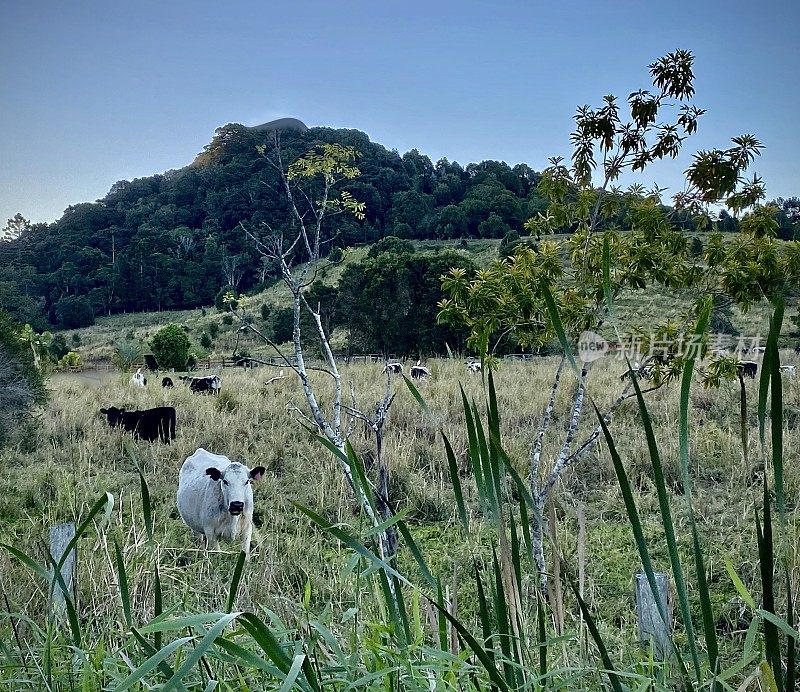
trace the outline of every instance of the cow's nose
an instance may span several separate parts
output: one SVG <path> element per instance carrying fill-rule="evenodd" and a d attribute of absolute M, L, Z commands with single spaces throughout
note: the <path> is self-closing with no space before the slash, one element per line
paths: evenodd
<path fill-rule="evenodd" d="M 244 508 L 244 502 L 231 502 L 229 505 L 229 511 L 231 515 L 236 515 L 241 514 Z"/>

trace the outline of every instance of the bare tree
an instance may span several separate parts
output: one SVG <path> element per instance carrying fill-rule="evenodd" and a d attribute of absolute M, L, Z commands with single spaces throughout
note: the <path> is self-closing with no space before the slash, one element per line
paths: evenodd
<path fill-rule="evenodd" d="M 293 317 L 292 352 L 287 354 L 254 324 L 246 320 L 242 300 L 236 303 L 232 294 L 227 301 L 241 319 L 240 332 L 248 331 L 255 334 L 271 346 L 279 356 L 282 365 L 289 368 L 299 377 L 308 411 L 293 409 L 295 413 L 335 449 L 345 477 L 370 521 L 377 526 L 381 519 L 365 489 L 355 478 L 348 456 L 347 440 L 357 419 L 366 420 L 380 446 L 380 433 L 393 397 L 388 388 L 383 401 L 378 403 L 375 418 L 371 419 L 354 406 L 344 405 L 341 374 L 322 320 L 321 309 L 307 301 L 307 292 L 313 284 L 326 240 L 323 234 L 323 225 L 327 217 L 347 213 L 363 220 L 365 206 L 339 187 L 342 183 L 361 174 L 355 163 L 358 153 L 351 147 L 335 144 L 318 144 L 288 166 L 284 163 L 279 132 L 275 132 L 270 146 L 260 146 L 259 150 L 268 165 L 276 172 L 280 187 L 290 209 L 290 217 L 281 228 L 265 223 L 258 230 L 241 226 L 262 256 L 262 266 L 276 268 L 291 297 Z M 309 315 L 322 356 L 322 366 L 310 366 L 300 327 L 302 313 Z M 327 407 L 323 408 L 311 377 L 313 371 L 322 372 L 333 381 L 333 394 Z M 380 557 L 388 559 L 393 555 L 394 543 L 384 531 L 377 534 Z M 374 496 L 383 497 L 384 493 L 376 492 Z"/>

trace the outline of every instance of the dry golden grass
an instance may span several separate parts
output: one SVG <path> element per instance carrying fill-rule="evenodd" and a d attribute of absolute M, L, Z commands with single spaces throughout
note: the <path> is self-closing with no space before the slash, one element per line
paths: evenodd
<path fill-rule="evenodd" d="M 298 382 L 292 374 L 265 386 L 264 381 L 277 374 L 272 368 L 224 371 L 220 396 L 193 395 L 181 385 L 163 391 L 155 374 L 144 391 L 127 385 L 127 375 L 111 376 L 98 383 L 68 376 L 53 378 L 51 403 L 38 416 L 36 430 L 16 449 L 3 452 L 0 485 L 0 539 L 41 559 L 49 525 L 79 519 L 106 490 L 116 497 L 111 522 L 79 545 L 79 604 L 85 620 L 112 637 L 123 632 L 112 542 L 115 537 L 125 549 L 135 622 L 152 616 L 138 474 L 123 450 L 123 432 L 109 429 L 98 409 L 110 405 L 144 408 L 172 404 L 178 411 L 177 438 L 171 446 L 137 441 L 134 445 L 152 495 L 166 604 L 180 602 L 189 612 L 222 610 L 237 548 L 203 559 L 200 542 L 181 521 L 174 504 L 178 470 L 184 459 L 199 447 L 268 468 L 255 493 L 256 551 L 242 588 L 239 607 L 268 608 L 289 618 L 295 617 L 307 581 L 313 584 L 313 608 L 340 612 L 352 605 L 353 591 L 343 587 L 343 570 L 350 553 L 314 528 L 291 503 L 306 505 L 334 522 L 359 524 L 358 510 L 335 459 L 301 427 L 290 407 L 306 408 Z M 409 508 L 409 520 L 432 568 L 469 574 L 473 560 L 487 557 L 479 541 L 463 540 L 456 524 L 456 510 L 439 431 L 444 429 L 464 465 L 465 442 L 459 384 L 481 404 L 483 395 L 480 376 L 466 374 L 462 361 L 435 360 L 428 362 L 432 378 L 419 386 L 433 413 L 425 416 L 401 381 L 385 430 L 385 454 L 391 472 L 390 499 L 396 509 Z M 752 516 L 757 466 L 763 459 L 754 431 L 751 436 L 751 469 L 743 466 L 738 434 L 738 386 L 708 392 L 695 382 L 692 398 L 692 467 L 698 524 L 707 548 L 711 584 L 718 611 L 733 617 L 733 589 L 724 573 L 723 559 L 730 558 L 748 586 L 757 579 Z M 556 491 L 559 548 L 576 571 L 577 504 L 585 505 L 587 521 L 587 597 L 601 613 L 602 626 L 623 651 L 635 634 L 631 583 L 638 559 L 605 445 L 600 443 L 564 476 Z M 544 357 L 531 362 L 504 362 L 496 374 L 504 444 L 521 475 L 527 474 L 528 454 L 558 360 Z M 615 415 L 611 429 L 634 486 L 657 568 L 668 567 L 646 446 L 634 401 L 628 401 Z M 680 548 L 690 555 L 677 462 L 678 387 L 673 384 L 647 397 L 668 481 L 673 490 Z M 0 586 L 16 611 L 39 617 L 47 600 L 42 586 L 4 552 L 0 552 Z M 800 380 L 785 380 L 785 456 L 787 503 L 796 509 L 800 484 L 800 452 L 797 441 Z M 343 366 L 346 389 L 352 381 L 359 408 L 372 412 L 385 384 L 380 364 Z M 621 362 L 607 359 L 594 365 L 589 392 L 602 410 L 620 391 Z M 552 463 L 564 433 L 574 382 L 565 370 L 554 422 L 542 457 Z M 363 423 L 356 423 L 351 441 L 362 456 L 373 449 Z M 472 520 L 480 522 L 480 510 L 471 480 L 463 480 Z M 323 406 L 330 400 L 330 382 L 314 373 Z M 594 419 L 587 403 L 579 440 L 594 428 Z M 757 382 L 747 382 L 754 425 Z M 414 563 L 404 550 L 400 568 L 414 574 Z M 471 610 L 465 595 L 463 609 Z"/>

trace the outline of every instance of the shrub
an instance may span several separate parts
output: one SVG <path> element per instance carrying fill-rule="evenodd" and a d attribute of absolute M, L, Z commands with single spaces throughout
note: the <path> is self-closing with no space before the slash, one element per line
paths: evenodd
<path fill-rule="evenodd" d="M 13 431 L 17 430 L 19 425 L 34 405 L 42 403 L 46 400 L 46 392 L 41 372 L 35 367 L 33 353 L 27 343 L 21 339 L 22 326 L 13 320 L 8 313 L 0 308 L 0 380 L 7 382 L 13 381 L 17 383 L 15 387 L 6 387 L 0 399 L 0 446 L 11 440 Z"/>
<path fill-rule="evenodd" d="M 80 347 L 82 343 L 80 335 L 76 332 L 77 333 L 73 333 L 71 338 L 71 342 L 74 347 Z"/>
<path fill-rule="evenodd" d="M 81 357 L 76 351 L 70 351 L 58 360 L 58 367 L 64 369 L 74 367 L 79 367 L 81 364 Z"/>
<path fill-rule="evenodd" d="M 219 312 L 227 312 L 229 307 L 235 310 L 238 306 L 238 301 L 235 299 L 229 303 L 224 302 L 225 297 L 230 293 L 235 294 L 235 290 L 230 286 L 223 286 L 218 292 L 215 297 L 214 302 L 215 306 Z"/>
<path fill-rule="evenodd" d="M 157 332 L 150 341 L 149 344 L 161 369 L 175 368 L 180 370 L 186 367 L 189 355 L 190 341 L 183 329 L 178 324 L 168 324 Z"/>
<path fill-rule="evenodd" d="M 272 322 L 272 335 L 275 342 L 280 343 L 286 342 L 291 340 L 293 336 L 294 320 L 293 310 L 290 308 L 282 308 L 275 311 Z"/>
<path fill-rule="evenodd" d="M 112 361 L 121 371 L 127 371 L 131 369 L 133 364 L 141 360 L 143 356 L 144 350 L 141 342 L 130 340 L 121 341 L 116 343 L 114 352 L 112 356 Z"/>
<path fill-rule="evenodd" d="M 269 318 L 271 313 L 271 306 L 267 303 L 263 303 L 260 308 L 261 319 L 266 322 Z"/>
<path fill-rule="evenodd" d="M 207 332 L 202 332 L 200 339 L 200 344 L 203 348 L 207 350 L 211 349 L 212 345 L 213 345 L 213 341 L 211 337 Z"/>
<path fill-rule="evenodd" d="M 66 328 L 79 328 L 93 325 L 95 319 L 94 310 L 90 302 L 84 296 L 63 296 L 54 304 L 54 312 L 56 321 L 59 326 Z"/>
<path fill-rule="evenodd" d="M 70 350 L 63 335 L 61 334 L 56 334 L 53 338 L 49 345 L 48 349 L 50 356 L 54 362 L 58 363 Z"/>
<path fill-rule="evenodd" d="M 228 314 L 225 314 L 222 318 L 222 323 L 226 325 L 232 325 L 233 323 L 233 319 L 232 315 Z"/>
<path fill-rule="evenodd" d="M 210 336 L 212 339 L 216 339 L 219 333 L 219 326 L 215 323 L 211 323 L 208 327 L 208 332 Z"/>

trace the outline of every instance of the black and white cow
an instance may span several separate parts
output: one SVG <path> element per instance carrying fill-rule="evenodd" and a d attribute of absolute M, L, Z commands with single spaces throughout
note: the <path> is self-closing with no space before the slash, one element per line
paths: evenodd
<path fill-rule="evenodd" d="M 421 365 L 421 361 L 419 359 L 416 364 L 410 368 L 410 374 L 412 379 L 419 380 L 427 379 L 430 375 L 429 370 L 425 367 Z"/>
<path fill-rule="evenodd" d="M 189 385 L 190 390 L 194 393 L 205 393 L 218 394 L 221 387 L 221 380 L 219 376 L 215 375 L 198 377 L 190 376 L 180 376 L 179 379 Z"/>
<path fill-rule="evenodd" d="M 754 361 L 740 361 L 737 363 L 737 367 L 740 373 L 743 377 L 748 377 L 752 379 L 756 378 L 758 364 Z"/>
<path fill-rule="evenodd" d="M 133 386 L 138 387 L 144 388 L 147 384 L 147 380 L 145 376 L 141 371 L 141 368 L 138 368 L 137 370 L 129 380 L 129 384 Z"/>
<path fill-rule="evenodd" d="M 174 384 L 171 378 L 169 377 L 164 377 L 162 380 L 162 387 L 165 388 L 173 388 Z"/>
<path fill-rule="evenodd" d="M 472 374 L 478 373 L 482 372 L 482 365 L 480 361 L 469 361 L 465 363 L 468 372 Z"/>
<path fill-rule="evenodd" d="M 143 439 L 150 442 L 159 439 L 166 444 L 175 439 L 176 421 L 176 411 L 174 407 L 160 407 L 139 411 L 128 411 L 124 408 L 112 407 L 100 409 L 100 413 L 105 415 L 108 423 L 112 427 L 121 427 L 127 432 L 131 432 L 135 438 Z"/>
<path fill-rule="evenodd" d="M 384 374 L 389 373 L 393 375 L 399 375 L 403 373 L 403 367 L 402 363 L 394 361 L 396 362 L 387 362 L 384 366 L 382 371 Z"/>

